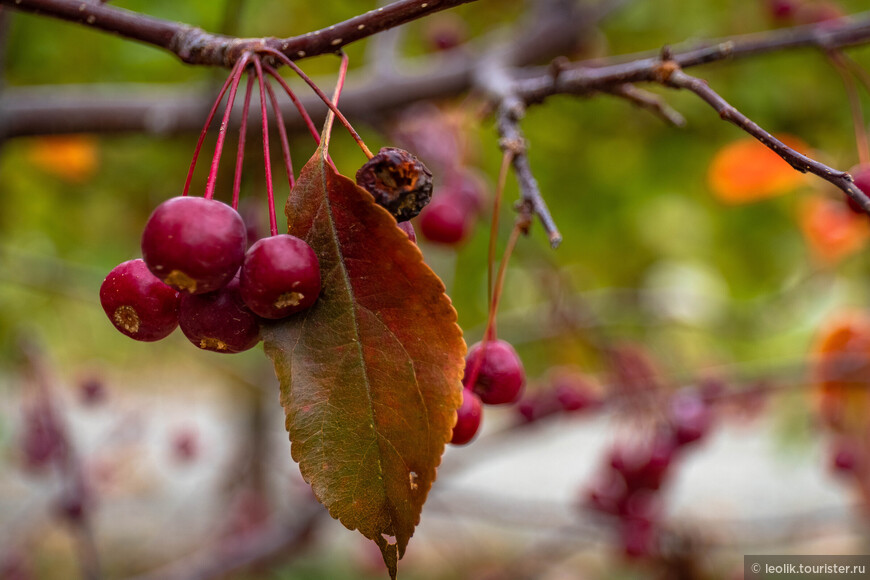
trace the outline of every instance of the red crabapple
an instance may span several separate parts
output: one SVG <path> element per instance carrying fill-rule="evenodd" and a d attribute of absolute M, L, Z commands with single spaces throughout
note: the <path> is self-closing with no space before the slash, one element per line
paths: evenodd
<path fill-rule="evenodd" d="M 100 301 L 110 321 L 122 333 L 136 340 L 143 341 L 156 341 L 166 337 L 178 326 L 178 309 L 179 297 L 177 292 L 162 282 L 150 272 L 143 260 L 137 259 L 121 263 L 113 269 L 105 279 L 100 288 Z"/>
<path fill-rule="evenodd" d="M 142 251 L 144 260 L 153 274 L 173 288 L 193 294 L 200 294 L 216 290 L 227 284 L 235 275 L 244 258 L 247 238 L 247 230 L 243 220 L 236 210 L 219 201 L 196 197 L 175 197 L 164 202 L 157 207 L 149 218 L 142 235 Z"/>

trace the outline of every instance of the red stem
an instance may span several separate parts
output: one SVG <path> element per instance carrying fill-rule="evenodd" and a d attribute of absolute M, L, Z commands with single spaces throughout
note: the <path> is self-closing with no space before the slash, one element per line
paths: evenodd
<path fill-rule="evenodd" d="M 213 199 L 215 186 L 219 164 L 236 93 L 244 69 L 251 57 L 251 53 L 245 53 L 239 60 L 240 65 L 233 69 L 231 76 L 232 81 L 223 118 L 217 139 L 215 150 L 206 184 L 206 189 L 204 195 L 204 199 Z"/>
<path fill-rule="evenodd" d="M 273 77 L 283 88 L 297 109 L 317 145 L 320 145 L 320 135 L 313 121 L 304 106 L 284 78 L 274 68 L 263 62 L 263 67 L 266 73 Z"/>
<path fill-rule="evenodd" d="M 333 93 L 332 102 L 337 107 L 338 102 L 345 82 L 348 65 L 348 58 L 345 52 L 341 52 L 341 63 L 336 86 Z M 324 154 L 328 154 L 328 149 L 331 136 L 332 128 L 335 115 L 331 110 L 327 117 L 324 128 L 324 141 L 323 146 Z"/>
<path fill-rule="evenodd" d="M 316 85 L 312 79 L 299 68 L 299 66 L 285 55 L 277 50 L 266 48 L 263 52 L 274 56 L 279 59 L 282 63 L 289 67 L 306 82 L 348 131 L 357 144 L 369 160 L 374 156 L 362 139 L 349 122 L 322 90 Z"/>
<path fill-rule="evenodd" d="M 508 263 L 523 228 L 518 222 L 513 229 L 500 264 L 495 287 L 491 300 L 487 324 L 480 346 L 481 354 L 476 358 L 474 366 L 470 369 L 466 368 L 466 375 L 467 379 L 462 382 L 469 388 L 474 388 L 485 354 L 488 343 L 497 339 L 495 319 L 504 283 Z"/>
<path fill-rule="evenodd" d="M 273 112 L 277 120 L 278 129 L 281 141 L 283 157 L 288 179 L 290 189 L 292 190 L 295 184 L 295 179 L 288 138 L 283 116 L 281 113 L 277 99 L 270 83 L 266 78 L 265 86 L 272 106 Z"/>
<path fill-rule="evenodd" d="M 249 114 L 250 103 L 254 81 L 254 76 L 249 73 L 244 102 L 240 127 L 238 144 L 236 165 L 234 179 L 232 207 L 237 210 L 240 194 L 241 181 L 247 125 Z"/>
<path fill-rule="evenodd" d="M 270 230 L 272 236 L 277 235 L 277 223 L 274 202 L 274 195 L 271 170 L 268 130 L 268 122 L 266 102 L 266 97 L 265 80 L 263 74 L 263 69 L 259 57 L 255 56 L 253 60 L 259 85 L 260 103 L 262 120 L 263 144 L 266 185 L 269 210 Z"/>
<path fill-rule="evenodd" d="M 241 58 L 232 70 L 222 87 L 208 115 L 207 119 L 198 139 L 183 189 L 182 196 L 187 196 L 194 172 L 200 151 L 207 133 L 218 107 L 231 83 L 241 62 Z"/>
<path fill-rule="evenodd" d="M 509 151 L 505 151 L 503 158 L 494 199 L 488 254 L 487 283 L 487 301 L 490 302 L 493 296 L 493 267 L 495 262 L 496 242 L 497 238 L 500 208 L 504 190 L 506 185 L 507 175 L 513 159 L 513 154 Z"/>

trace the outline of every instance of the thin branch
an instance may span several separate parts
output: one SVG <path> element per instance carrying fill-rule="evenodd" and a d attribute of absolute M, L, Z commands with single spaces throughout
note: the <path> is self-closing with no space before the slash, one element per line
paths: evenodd
<path fill-rule="evenodd" d="M 677 111 L 665 103 L 660 96 L 637 87 L 631 84 L 626 83 L 617 85 L 606 91 L 610 94 L 623 98 L 638 107 L 649 111 L 666 122 L 677 127 L 683 127 L 687 124 L 685 118 Z"/>
<path fill-rule="evenodd" d="M 520 101 L 512 100 L 506 100 L 499 109 L 497 115 L 497 124 L 500 137 L 500 146 L 503 151 L 510 154 L 512 166 L 519 185 L 522 200 L 539 219 L 547 234 L 552 248 L 556 248 L 562 242 L 562 237 L 541 194 L 537 181 L 533 176 L 526 152 L 527 142 L 519 126 L 519 121 L 525 111 Z"/>
<path fill-rule="evenodd" d="M 870 199 L 854 185 L 852 178 L 847 172 L 839 171 L 806 156 L 790 148 L 732 106 L 713 90 L 705 81 L 687 74 L 678 68 L 671 70 L 667 69 L 667 60 L 664 64 L 666 72 L 661 78 L 662 84 L 673 88 L 690 90 L 716 110 L 722 119 L 735 125 L 750 134 L 776 153 L 798 171 L 812 173 L 833 184 L 850 196 L 865 212 L 870 213 Z"/>
<path fill-rule="evenodd" d="M 279 51 L 292 60 L 335 52 L 349 44 L 386 30 L 452 7 L 471 2 L 476 0 L 401 0 L 320 30 L 289 38 L 239 38 L 209 33 L 200 28 L 157 18 L 99 3 L 89 3 L 78 0 L 0 0 L 0 4 L 19 10 L 53 17 L 73 22 L 165 49 L 189 64 L 230 67 L 246 52 L 258 52 L 264 49 Z"/>
<path fill-rule="evenodd" d="M 699 48 L 672 51 L 671 59 L 682 69 L 728 59 L 744 58 L 799 47 L 814 47 L 827 50 L 865 44 L 870 38 L 870 16 L 863 14 L 836 24 L 806 26 L 747 35 L 716 41 L 712 45 Z M 585 95 L 623 83 L 656 82 L 655 73 L 661 61 L 660 56 L 623 55 L 618 57 L 602 60 L 573 63 L 569 66 L 560 66 L 556 72 L 550 67 L 527 72 L 515 82 L 514 90 L 527 104 L 541 101 L 554 94 L 576 94 Z"/>

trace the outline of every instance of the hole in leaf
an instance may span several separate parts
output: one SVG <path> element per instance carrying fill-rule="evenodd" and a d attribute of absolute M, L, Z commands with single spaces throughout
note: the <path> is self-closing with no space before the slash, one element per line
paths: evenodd
<path fill-rule="evenodd" d="M 387 543 L 388 545 L 392 546 L 396 544 L 396 540 L 395 536 L 390 535 L 386 533 L 382 533 L 381 536 Z"/>

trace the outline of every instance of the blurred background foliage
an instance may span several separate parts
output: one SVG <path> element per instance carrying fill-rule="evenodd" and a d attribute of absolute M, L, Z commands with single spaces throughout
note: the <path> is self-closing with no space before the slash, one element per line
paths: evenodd
<path fill-rule="evenodd" d="M 814 195 L 840 199 L 822 180 L 809 176 L 785 195 L 745 205 L 727 205 L 712 194 L 707 170 L 722 147 L 744 136 L 694 96 L 653 87 L 689 121 L 684 129 L 671 128 L 646 112 L 611 97 L 557 97 L 530 109 L 524 122 L 532 168 L 565 239 L 558 251 L 550 250 L 538 225 L 519 245 L 510 267 L 502 307 L 501 335 L 515 344 L 532 378 L 559 364 L 578 364 L 595 374 L 603 364 L 588 344 L 588 329 L 566 334 L 539 313 L 551 307 L 552 296 L 577 295 L 595 331 L 611 340 L 641 342 L 675 384 L 722 365 L 761 370 L 802 361 L 821 323 L 836 309 L 866 307 L 868 255 L 860 250 L 831 262 L 817 258 L 802 231 L 801 204 Z M 179 332 L 157 344 L 129 342 L 111 327 L 100 308 L 97 291 L 105 274 L 119 262 L 139 256 L 139 235 L 152 208 L 180 192 L 197 135 L 178 136 L 95 135 L 55 141 L 40 137 L 9 139 L 0 150 L 0 385 L 9 394 L 19 388 L 9 380 L 18 362 L 16 340 L 23 334 L 39 338 L 62 378 L 69 383 L 95 369 L 121 382 L 117 387 L 150 390 L 155 376 L 167 379 L 212 368 L 274 380 L 259 349 L 230 358 L 194 349 Z M 732 104 L 769 131 L 797 136 L 824 162 L 844 170 L 858 162 L 848 104 L 840 78 L 821 53 L 807 48 L 693 69 Z M 196 83 L 218 86 L 226 72 L 187 66 L 159 50 L 47 18 L 13 13 L 7 40 L 6 86 L 83 84 L 128 83 L 185 85 Z M 665 45 L 765 30 L 773 26 L 759 0 L 664 0 L 657 2 L 629 2 L 607 19 L 583 58 L 655 50 Z M 485 320 L 487 226 L 481 222 L 468 242 L 457 250 L 420 242 L 424 255 L 446 283 L 470 343 L 480 338 Z M 289 36 L 320 28 L 374 7 L 374 2 L 339 0 L 324 2 L 247 0 L 230 24 L 233 33 L 245 36 Z M 114 5 L 218 31 L 227 27 L 224 1 L 118 0 Z M 461 95 L 443 108 L 468 107 L 466 128 L 473 144 L 469 161 L 495 183 L 501 158 L 491 117 L 475 118 L 475 104 Z M 520 0 L 481 1 L 455 9 L 474 37 L 513 22 L 524 9 Z M 257 132 L 251 132 L 243 192 L 264 220 L 267 216 Z M 338 132 L 331 152 L 343 174 L 353 175 L 364 159 L 344 133 Z M 425 34 L 436 18 L 411 24 L 403 39 L 406 54 L 426 54 Z M 302 62 L 304 69 L 317 78 L 334 78 L 336 59 L 321 57 Z M 217 196 L 228 199 L 234 143 L 230 138 Z M 309 138 L 296 134 L 291 147 L 298 166 L 314 151 Z M 391 142 L 378 128 L 357 124 L 372 150 Z M 290 572 L 275 577 L 336 578 L 350 571 Z M 365 64 L 366 41 L 349 47 L 352 70 Z M 213 135 L 206 143 L 193 188 L 202 187 Z M 279 214 L 287 192 L 279 165 L 275 169 Z M 848 50 L 859 63 L 870 66 L 870 47 Z M 863 0 L 844 0 L 839 4 L 850 14 L 867 7 Z M 500 248 L 510 228 L 511 213 L 503 211 Z M 511 176 L 505 198 L 514 201 L 518 192 Z M 0 436 L 9 443 L 13 429 L 0 424 Z"/>

